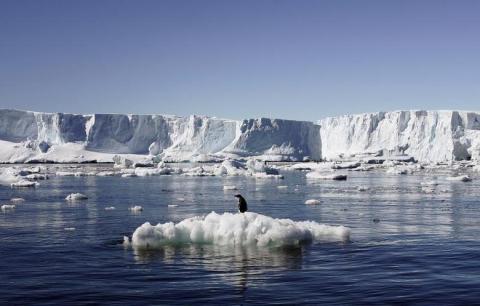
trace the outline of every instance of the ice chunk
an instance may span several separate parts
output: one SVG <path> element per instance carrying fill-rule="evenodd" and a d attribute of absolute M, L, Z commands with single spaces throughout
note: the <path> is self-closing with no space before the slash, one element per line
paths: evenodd
<path fill-rule="evenodd" d="M 347 178 L 347 176 L 342 174 L 327 174 L 319 172 L 313 171 L 306 174 L 306 177 L 310 179 L 332 180 L 346 180 Z"/>
<path fill-rule="evenodd" d="M 1 210 L 5 212 L 6 211 L 7 211 L 15 209 L 15 205 L 5 204 L 1 206 Z"/>
<path fill-rule="evenodd" d="M 115 207 L 114 206 L 111 206 L 103 208 L 108 211 L 111 210 L 115 210 Z"/>
<path fill-rule="evenodd" d="M 358 186 L 357 189 L 358 191 L 363 192 L 367 191 L 370 189 L 368 187 L 362 186 Z"/>
<path fill-rule="evenodd" d="M 133 161 L 124 157 L 119 155 L 115 155 L 113 158 L 115 168 L 129 168 L 133 166 Z"/>
<path fill-rule="evenodd" d="M 12 203 L 19 204 L 25 202 L 25 199 L 17 197 L 15 198 L 11 198 L 10 201 Z"/>
<path fill-rule="evenodd" d="M 458 176 L 454 176 L 445 178 L 450 181 L 454 181 L 469 182 L 473 180 L 467 175 L 462 175 Z"/>
<path fill-rule="evenodd" d="M 332 164 L 332 169 L 352 169 L 357 168 L 361 166 L 361 163 L 359 162 L 345 162 L 341 163 L 337 163 L 333 165 Z"/>
<path fill-rule="evenodd" d="M 21 188 L 36 187 L 40 184 L 37 182 L 25 180 L 21 180 L 19 181 L 11 184 L 12 189 L 13 188 Z"/>
<path fill-rule="evenodd" d="M 132 212 L 139 212 L 143 211 L 143 207 L 138 205 L 131 207 L 128 209 Z"/>
<path fill-rule="evenodd" d="M 226 185 L 222 187 L 224 188 L 222 189 L 227 190 L 237 190 L 237 187 L 232 185 Z"/>
<path fill-rule="evenodd" d="M 305 203 L 307 205 L 317 205 L 321 204 L 321 201 L 316 199 L 308 199 L 310 200 L 306 200 Z"/>
<path fill-rule="evenodd" d="M 343 226 L 333 226 L 320 224 L 312 221 L 302 221 L 298 222 L 288 219 L 277 219 L 260 214 L 250 212 L 234 214 L 230 213 L 219 214 L 213 212 L 203 217 L 195 217 L 186 219 L 177 224 L 170 222 L 154 226 L 147 222 L 136 229 L 132 236 L 131 245 L 136 248 L 157 248 L 166 245 L 190 243 L 197 244 L 209 244 L 237 246 L 255 245 L 261 247 L 277 247 L 315 242 L 347 242 L 350 237 L 350 229 Z"/>
<path fill-rule="evenodd" d="M 69 195 L 65 198 L 65 200 L 70 201 L 74 201 L 85 200 L 89 198 L 85 195 L 80 193 L 73 193 Z"/>

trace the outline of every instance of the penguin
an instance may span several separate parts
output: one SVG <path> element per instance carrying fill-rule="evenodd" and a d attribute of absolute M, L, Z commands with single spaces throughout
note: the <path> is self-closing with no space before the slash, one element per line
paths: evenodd
<path fill-rule="evenodd" d="M 237 194 L 233 196 L 237 198 L 238 198 L 238 208 L 240 213 L 243 213 L 247 211 L 248 210 L 247 206 L 247 202 L 246 201 L 240 194 Z"/>

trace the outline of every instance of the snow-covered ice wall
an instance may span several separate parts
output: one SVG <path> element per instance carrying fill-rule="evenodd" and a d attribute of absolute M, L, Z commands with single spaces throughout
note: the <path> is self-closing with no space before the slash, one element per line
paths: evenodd
<path fill-rule="evenodd" d="M 472 112 L 454 111 L 394 111 L 341 116 L 322 119 L 318 123 L 321 127 L 322 157 L 326 159 L 333 159 L 365 154 L 406 154 L 415 158 L 420 161 L 433 162 L 473 159 L 478 159 L 480 144 L 480 114 Z"/>
<path fill-rule="evenodd" d="M 480 113 L 457 111 L 406 111 L 384 112 L 325 118 L 315 123 L 303 121 L 272 119 L 248 119 L 239 121 L 198 116 L 181 117 L 162 115 L 138 115 L 104 114 L 80 115 L 57 113 L 43 113 L 3 109 L 0 113 L 0 162 L 24 162 L 35 160 L 74 162 L 89 160 L 110 161 L 113 154 L 133 154 L 157 156 L 165 160 L 176 161 L 203 160 L 212 158 L 243 157 L 255 156 L 269 160 L 337 159 L 368 154 L 380 155 L 405 154 L 422 161 L 432 162 L 469 159 L 480 160 Z"/>
<path fill-rule="evenodd" d="M 48 160 L 57 161 L 61 152 L 61 161 L 82 161 L 87 155 L 94 159 L 99 156 L 108 160 L 111 154 L 130 154 L 153 155 L 172 161 L 182 161 L 244 156 L 256 156 L 278 160 L 301 160 L 306 157 L 320 159 L 319 127 L 313 123 L 289 120 L 253 119 L 240 121 L 197 116 L 182 117 L 161 115 L 133 115 L 111 114 L 78 115 L 57 113 L 40 113 L 5 109 L 0 111 L 0 162 L 23 162 L 31 160 Z"/>

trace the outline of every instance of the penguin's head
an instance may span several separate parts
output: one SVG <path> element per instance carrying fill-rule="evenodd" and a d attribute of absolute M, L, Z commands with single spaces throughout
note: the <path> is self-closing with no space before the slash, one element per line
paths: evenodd
<path fill-rule="evenodd" d="M 239 198 L 243 197 L 239 194 L 235 194 L 234 197 Z"/>

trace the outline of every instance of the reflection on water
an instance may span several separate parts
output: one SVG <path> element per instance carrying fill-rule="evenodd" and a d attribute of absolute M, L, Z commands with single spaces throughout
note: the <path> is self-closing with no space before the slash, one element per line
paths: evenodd
<path fill-rule="evenodd" d="M 187 266 L 200 268 L 214 272 L 221 277 L 221 282 L 227 282 L 236 287 L 242 292 L 249 287 L 262 281 L 266 272 L 270 273 L 276 271 L 302 269 L 302 259 L 304 250 L 300 247 L 276 248 L 263 248 L 254 246 L 236 247 L 221 246 L 208 244 L 208 245 L 168 246 L 153 250 L 133 248 L 136 262 L 140 264 L 150 264 L 156 261 L 162 262 L 165 264 L 178 264 L 179 262 Z"/>

